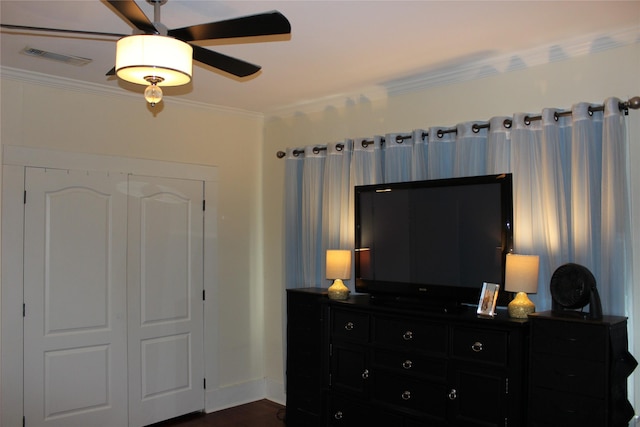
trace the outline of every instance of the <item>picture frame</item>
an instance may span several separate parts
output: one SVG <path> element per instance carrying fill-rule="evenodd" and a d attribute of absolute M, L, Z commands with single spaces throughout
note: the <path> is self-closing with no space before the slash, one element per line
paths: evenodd
<path fill-rule="evenodd" d="M 483 285 L 478 305 L 477 312 L 478 315 L 492 317 L 496 315 L 496 303 L 500 287 L 500 285 L 495 283 L 483 282 Z"/>

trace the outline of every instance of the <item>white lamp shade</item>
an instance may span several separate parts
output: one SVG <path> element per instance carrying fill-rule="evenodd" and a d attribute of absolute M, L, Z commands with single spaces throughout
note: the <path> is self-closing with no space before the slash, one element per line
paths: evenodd
<path fill-rule="evenodd" d="M 137 84 L 148 85 L 149 81 L 145 77 L 159 77 L 163 80 L 157 83 L 158 86 L 177 86 L 185 84 L 191 80 L 192 70 L 193 49 L 189 44 L 173 38 L 159 35 L 135 35 L 121 38 L 117 43 L 116 50 L 116 73 L 119 78 Z"/>
<path fill-rule="evenodd" d="M 351 271 L 351 250 L 327 250 L 326 255 L 326 279 L 349 279 Z"/>
<path fill-rule="evenodd" d="M 509 292 L 515 292 L 536 293 L 538 283 L 539 257 L 536 255 L 529 255 L 507 254 L 506 259 L 505 286 L 505 290 Z"/>

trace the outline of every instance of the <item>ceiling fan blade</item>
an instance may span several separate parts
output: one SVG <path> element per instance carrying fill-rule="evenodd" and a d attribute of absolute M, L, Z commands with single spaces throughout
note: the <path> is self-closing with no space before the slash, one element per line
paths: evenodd
<path fill-rule="evenodd" d="M 146 34 L 158 34 L 159 32 L 156 28 L 133 0 L 105 0 L 130 22 L 134 26 Z"/>
<path fill-rule="evenodd" d="M 262 67 L 235 58 L 224 55 L 196 45 L 191 45 L 193 48 L 194 59 L 202 63 L 221 70 L 239 77 L 246 77 L 259 71 Z"/>
<path fill-rule="evenodd" d="M 9 29 L 27 31 L 48 32 L 52 32 L 68 34 L 90 35 L 94 36 L 117 37 L 119 38 L 127 35 L 122 34 L 102 32 L 89 31 L 81 30 L 73 30 L 52 28 L 40 27 L 27 26 L 6 24 L 0 24 L 0 27 Z"/>
<path fill-rule="evenodd" d="M 277 11 L 270 12 L 253 15 L 205 24 L 195 25 L 177 29 L 169 30 L 168 35 L 184 41 L 206 40 L 267 35 L 287 34 L 291 32 L 291 26 L 286 17 Z"/>

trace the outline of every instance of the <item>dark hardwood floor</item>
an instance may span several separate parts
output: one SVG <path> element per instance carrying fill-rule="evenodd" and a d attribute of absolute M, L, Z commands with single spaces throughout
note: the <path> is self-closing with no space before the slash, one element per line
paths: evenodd
<path fill-rule="evenodd" d="M 148 427 L 281 427 L 285 426 L 284 418 L 285 416 L 285 407 L 276 403 L 265 399 L 208 414 L 201 413 L 193 414 L 154 424 Z"/>

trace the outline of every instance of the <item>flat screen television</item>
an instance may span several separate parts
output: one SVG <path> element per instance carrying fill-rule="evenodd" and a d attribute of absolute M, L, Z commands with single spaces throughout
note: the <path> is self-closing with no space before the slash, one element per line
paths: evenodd
<path fill-rule="evenodd" d="M 506 253 L 512 250 L 513 218 L 512 174 L 501 174 L 469 177 L 359 186 L 355 186 L 355 291 L 371 294 L 372 300 L 426 304 L 447 308 L 478 304 L 483 282 L 500 284 L 498 305 L 507 305 L 511 297 L 503 290 Z"/>

